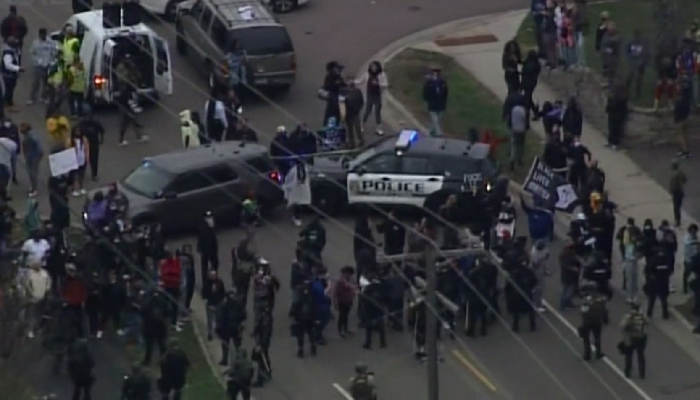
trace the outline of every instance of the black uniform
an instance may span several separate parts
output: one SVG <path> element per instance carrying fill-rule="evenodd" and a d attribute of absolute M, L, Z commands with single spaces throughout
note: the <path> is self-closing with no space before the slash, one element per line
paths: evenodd
<path fill-rule="evenodd" d="M 306 261 L 308 265 L 317 265 L 321 263 L 321 255 L 326 243 L 326 233 L 325 228 L 321 225 L 320 221 L 317 217 L 309 223 L 298 235 L 301 239 L 300 243 L 304 252 Z"/>
<path fill-rule="evenodd" d="M 179 253 L 179 258 L 180 258 L 186 286 L 185 291 L 185 307 L 189 310 L 190 308 L 195 289 L 196 282 L 195 263 L 193 255 L 191 253 L 189 246 L 185 246 Z"/>
<path fill-rule="evenodd" d="M 608 323 L 608 311 L 606 307 L 607 298 L 596 291 L 595 284 L 591 284 L 584 295 L 581 305 L 582 324 L 578 329 L 579 336 L 583 339 L 583 358 L 587 361 L 591 359 L 591 343 L 590 338 L 593 337 L 593 343 L 595 347 L 596 356 L 597 360 L 603 357 L 601 341 L 601 334 L 603 325 Z"/>
<path fill-rule="evenodd" d="M 670 278 L 673 274 L 674 268 L 673 264 L 670 264 L 671 260 L 667 255 L 663 248 L 659 247 L 655 256 L 650 257 L 650 262 L 645 265 L 644 271 L 646 280 L 644 289 L 648 297 L 647 318 L 652 316 L 657 299 L 659 299 L 662 307 L 662 317 L 668 320 L 668 303 L 667 301 L 669 293 Z"/>
<path fill-rule="evenodd" d="M 478 261 L 465 278 L 469 284 L 467 288 L 467 329 L 466 334 L 474 337 L 477 324 L 480 324 L 480 331 L 482 336 L 487 335 L 487 304 L 486 302 L 490 295 L 490 280 L 488 274 L 489 271 Z"/>
<path fill-rule="evenodd" d="M 85 343 L 81 341 L 76 343 L 70 347 L 67 356 L 67 368 L 69 376 L 73 384 L 73 400 L 91 400 L 91 389 L 95 379 L 92 372 L 95 364 L 94 360 Z"/>
<path fill-rule="evenodd" d="M 143 336 L 145 344 L 145 354 L 143 362 L 144 365 L 149 365 L 152 358 L 154 348 L 157 344 L 161 357 L 165 352 L 165 345 L 167 334 L 167 327 L 166 316 L 169 309 L 167 300 L 161 292 L 156 291 L 145 298 L 145 302 L 141 308 L 143 324 Z"/>
<path fill-rule="evenodd" d="M 233 342 L 235 349 L 239 349 L 241 345 L 243 324 L 247 317 L 246 310 L 234 292 L 228 292 L 224 301 L 217 310 L 216 321 L 216 332 L 221 341 L 222 355 L 221 365 L 227 365 L 230 348 L 230 343 Z"/>
<path fill-rule="evenodd" d="M 54 357 L 54 361 L 52 371 L 54 375 L 59 375 L 63 361 L 68 350 L 78 337 L 78 333 L 75 313 L 66 303 L 62 303 L 56 311 L 52 314 L 49 327 L 42 341 L 42 346 L 46 348 Z"/>
<path fill-rule="evenodd" d="M 140 368 L 134 367 L 130 375 L 125 376 L 123 381 L 120 400 L 151 400 L 151 380 Z"/>
<path fill-rule="evenodd" d="M 104 132 L 105 134 L 104 126 L 98 121 L 90 117 L 82 120 L 78 126 L 79 129 L 86 138 L 89 144 L 89 162 L 91 170 L 91 176 L 94 181 L 97 177 L 99 163 L 100 147 L 104 140 Z"/>
<path fill-rule="evenodd" d="M 379 232 L 383 233 L 384 249 L 384 253 L 387 255 L 392 255 L 404 253 L 404 249 L 406 236 L 405 224 L 404 224 L 392 217 L 383 222 L 378 228 Z"/>
<path fill-rule="evenodd" d="M 197 235 L 197 251 L 200 255 L 201 259 L 200 270 L 202 281 L 206 279 L 209 268 L 213 269 L 218 271 L 219 266 L 218 249 L 218 239 L 216 235 L 215 228 L 210 226 L 204 221 L 201 222 Z"/>
<path fill-rule="evenodd" d="M 297 356 L 301 358 L 304 357 L 305 336 L 309 339 L 311 355 L 315 357 L 317 349 L 316 346 L 317 333 L 316 322 L 318 313 L 310 291 L 310 283 L 307 281 L 295 289 L 297 292 L 289 314 L 294 320 L 292 327 L 292 335 L 296 337 L 298 346 Z"/>
<path fill-rule="evenodd" d="M 533 296 L 533 292 L 538 283 L 533 271 L 526 266 L 520 265 L 511 272 L 510 277 L 505 288 L 505 295 L 509 310 L 513 318 L 512 325 L 512 329 L 515 333 L 519 331 L 519 321 L 521 315 L 527 314 L 529 319 L 531 332 L 536 330 L 536 319 L 535 312 L 532 305 Z"/>
<path fill-rule="evenodd" d="M 365 331 L 365 339 L 363 347 L 370 350 L 372 341 L 372 334 L 375 332 L 379 334 L 380 347 L 384 348 L 387 346 L 386 341 L 384 321 L 385 305 L 386 302 L 384 293 L 386 293 L 385 286 L 379 279 L 373 278 L 368 285 L 363 288 L 359 301 L 362 305 L 362 319 Z"/>
<path fill-rule="evenodd" d="M 632 312 L 624 316 L 621 324 L 621 328 L 625 338 L 623 341 L 618 344 L 618 348 L 625 357 L 624 373 L 627 378 L 631 378 L 633 356 L 636 352 L 638 359 L 639 379 L 645 379 L 646 366 L 645 353 L 647 342 L 646 326 L 648 325 L 648 321 L 635 305 Z"/>
<path fill-rule="evenodd" d="M 233 365 L 228 373 L 227 382 L 227 390 L 230 400 L 238 400 L 239 392 L 244 400 L 250 400 L 251 396 L 250 391 L 253 376 L 254 372 L 254 368 L 251 362 L 248 358 L 245 350 L 241 349 L 237 352 Z"/>
<path fill-rule="evenodd" d="M 244 239 L 239 244 L 239 246 L 232 251 L 232 259 L 234 263 L 232 267 L 231 274 L 232 281 L 238 295 L 241 300 L 244 307 L 247 306 L 247 301 L 249 289 L 250 287 L 251 277 L 254 272 L 257 265 L 258 257 L 249 247 L 249 241 Z"/>
<path fill-rule="evenodd" d="M 186 382 L 186 376 L 190 363 L 186 353 L 175 344 L 172 344 L 161 360 L 160 365 L 161 375 L 158 381 L 158 388 L 162 396 L 163 400 L 169 400 L 172 394 L 172 400 L 179 400 L 181 397 L 181 392 Z"/>

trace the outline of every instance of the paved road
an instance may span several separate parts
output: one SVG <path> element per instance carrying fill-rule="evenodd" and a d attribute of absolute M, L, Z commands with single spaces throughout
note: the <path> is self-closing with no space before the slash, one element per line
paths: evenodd
<path fill-rule="evenodd" d="M 349 2 L 342 0 L 315 1 L 307 7 L 281 19 L 290 29 L 296 46 L 301 70 L 298 82 L 286 97 L 275 99 L 279 108 L 260 102 L 246 107 L 246 113 L 262 138 L 278 125 L 300 120 L 317 123 L 321 116 L 322 104 L 315 99 L 315 92 L 321 81 L 325 62 L 332 58 L 341 60 L 353 72 L 380 48 L 405 35 L 452 19 L 507 10 L 522 5 L 521 1 L 477 2 L 461 2 L 453 0 L 414 1 L 397 0 Z M 576 338 L 559 322 L 554 319 L 555 330 L 543 323 L 539 332 L 522 334 L 517 341 L 502 326 L 495 329 L 490 337 L 473 341 L 462 340 L 445 343 L 445 362 L 441 370 L 442 399 L 461 399 L 470 395 L 477 398 L 540 398 L 543 392 L 558 398 L 640 398 L 602 362 L 594 367 L 595 375 L 569 347 L 572 343 L 577 348 Z M 388 349 L 368 352 L 361 349 L 359 339 L 345 340 L 333 338 L 329 329 L 329 349 L 322 348 L 317 359 L 298 360 L 293 357 L 294 345 L 288 334 L 286 307 L 290 291 L 284 288 L 277 311 L 273 355 L 276 370 L 274 384 L 255 393 L 257 398 L 267 400 L 295 398 L 328 399 L 339 396 L 331 383 L 345 384 L 354 363 L 359 360 L 366 361 L 381 378 L 381 396 L 394 398 L 421 397 L 425 391 L 424 367 L 415 363 L 410 356 L 410 336 L 390 334 Z M 201 108 L 204 98 L 203 79 L 174 55 L 174 67 L 176 72 L 175 95 L 165 99 L 161 108 L 148 111 L 144 116 L 152 143 L 124 148 L 116 148 L 116 124 L 114 115 L 104 115 L 108 131 L 108 139 L 102 154 L 101 181 L 106 183 L 117 179 L 137 164 L 142 157 L 178 148 L 180 138 L 173 114 L 184 108 Z M 297 230 L 280 211 L 274 219 L 274 224 L 260 228 L 259 251 L 269 259 L 286 287 L 287 273 Z M 650 371 L 647 387 L 657 393 L 661 387 L 693 384 L 694 377 L 689 376 L 696 366 L 674 345 L 661 339 L 650 347 L 650 362 L 664 359 L 663 365 L 680 365 L 664 372 Z M 329 242 L 325 256 L 333 274 L 351 260 L 351 229 L 346 221 L 327 222 Z M 19 7 L 34 31 L 41 26 L 55 29 L 70 13 L 67 3 L 53 3 L 39 7 Z M 223 266 L 229 265 L 228 247 L 238 242 L 240 231 L 221 232 Z M 16 117 L 43 126 L 42 112 L 37 108 L 26 108 Z M 153 22 L 153 26 L 173 43 L 172 26 Z M 28 90 L 26 77 L 17 92 L 18 103 L 25 101 Z M 675 398 L 697 398 L 698 393 L 677 394 Z"/>

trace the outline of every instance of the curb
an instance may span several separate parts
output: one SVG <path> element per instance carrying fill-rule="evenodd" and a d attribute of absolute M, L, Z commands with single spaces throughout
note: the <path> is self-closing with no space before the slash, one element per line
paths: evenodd
<path fill-rule="evenodd" d="M 448 33 L 456 28 L 468 29 L 474 27 L 487 25 L 493 21 L 516 14 L 523 14 L 524 10 L 518 10 L 475 17 L 465 18 L 441 24 L 418 32 L 402 38 L 388 45 L 363 64 L 358 74 L 363 73 L 371 62 L 377 60 L 384 65 L 404 50 L 443 33 Z M 417 120 L 413 114 L 391 94 L 391 90 L 387 89 L 385 93 L 385 99 L 388 105 L 395 109 L 400 116 L 413 126 L 427 132 L 427 128 Z M 555 213 L 555 229 L 566 232 L 572 216 L 560 213 Z M 692 331 L 695 325 L 673 307 L 671 303 L 668 311 L 686 328 Z M 397 130 L 406 126 L 405 121 L 397 120 L 396 116 L 384 115 L 387 125 Z M 515 181 L 509 180 L 509 191 L 521 195 L 525 193 L 521 185 Z M 622 210 L 616 213 L 623 217 L 628 217 Z M 645 113 L 643 108 L 641 113 Z"/>

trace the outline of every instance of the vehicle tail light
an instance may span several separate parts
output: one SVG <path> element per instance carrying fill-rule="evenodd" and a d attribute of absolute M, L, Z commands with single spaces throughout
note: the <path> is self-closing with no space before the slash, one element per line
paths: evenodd
<path fill-rule="evenodd" d="M 281 174 L 277 171 L 273 171 L 269 173 L 269 178 L 275 182 L 280 183 L 282 183 L 282 179 Z"/>
<path fill-rule="evenodd" d="M 101 75 L 95 75 L 94 78 L 94 85 L 96 89 L 102 89 L 102 88 L 106 83 L 106 79 Z"/>
<path fill-rule="evenodd" d="M 297 67 L 296 56 L 294 55 L 291 56 L 290 64 L 291 70 L 295 71 Z"/>

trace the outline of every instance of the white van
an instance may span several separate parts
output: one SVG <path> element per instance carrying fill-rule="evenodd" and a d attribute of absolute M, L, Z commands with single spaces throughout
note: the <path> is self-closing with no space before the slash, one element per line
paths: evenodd
<path fill-rule="evenodd" d="M 71 25 L 81 41 L 79 55 L 87 72 L 86 87 L 86 98 L 93 104 L 110 104 L 116 99 L 118 94 L 113 86 L 116 77 L 114 72 L 119 63 L 126 54 L 130 54 L 141 74 L 141 81 L 137 92 L 140 97 L 155 99 L 162 94 L 171 95 L 173 91 L 173 83 L 171 58 L 167 41 L 159 36 L 143 22 L 130 26 L 121 26 L 107 29 L 103 25 L 103 10 L 95 10 L 72 15 L 63 26 Z M 63 32 L 53 32 L 50 37 L 61 44 L 63 36 Z"/>

